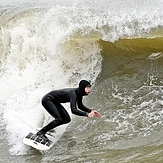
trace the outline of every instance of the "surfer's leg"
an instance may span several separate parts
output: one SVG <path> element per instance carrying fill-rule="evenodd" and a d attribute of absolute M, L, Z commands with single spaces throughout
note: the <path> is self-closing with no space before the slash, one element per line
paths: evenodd
<path fill-rule="evenodd" d="M 42 103 L 44 107 L 48 112 L 51 115 L 56 119 L 51 122 L 46 126 L 41 129 L 38 133 L 39 134 L 44 134 L 48 131 L 60 125 L 65 124 L 71 121 L 71 119 L 69 115 L 62 105 L 58 103 L 54 103 L 50 98 L 46 98 L 45 100 L 43 97 Z"/>
<path fill-rule="evenodd" d="M 60 115 L 62 119 L 62 124 L 66 124 L 70 122 L 71 120 L 71 119 L 68 113 L 64 107 L 60 104 L 57 104 L 56 106 Z"/>

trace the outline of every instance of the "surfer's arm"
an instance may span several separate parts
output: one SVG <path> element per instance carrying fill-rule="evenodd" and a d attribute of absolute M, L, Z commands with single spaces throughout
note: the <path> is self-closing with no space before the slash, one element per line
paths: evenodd
<path fill-rule="evenodd" d="M 91 112 L 91 110 L 85 109 L 79 109 L 81 108 L 78 109 L 76 105 L 77 101 L 77 97 L 75 93 L 73 92 L 72 91 L 70 98 L 70 102 L 71 112 L 76 115 L 83 116 L 87 116 L 87 113 L 90 112 Z"/>
<path fill-rule="evenodd" d="M 85 112 L 89 113 L 93 110 L 88 108 L 84 105 L 83 106 L 82 100 L 82 96 L 80 97 L 78 97 L 78 102 L 77 100 L 78 107 L 79 109 Z"/>

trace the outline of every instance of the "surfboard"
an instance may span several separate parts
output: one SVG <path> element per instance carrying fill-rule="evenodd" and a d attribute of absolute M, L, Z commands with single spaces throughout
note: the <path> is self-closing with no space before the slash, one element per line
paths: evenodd
<path fill-rule="evenodd" d="M 27 135 L 23 138 L 23 143 L 34 148 L 38 150 L 49 150 L 54 144 L 55 140 L 54 131 L 47 132 L 46 135 L 46 136 L 49 140 L 42 139 L 41 137 L 36 134 L 39 130 L 40 129 L 35 129 L 33 130 Z"/>

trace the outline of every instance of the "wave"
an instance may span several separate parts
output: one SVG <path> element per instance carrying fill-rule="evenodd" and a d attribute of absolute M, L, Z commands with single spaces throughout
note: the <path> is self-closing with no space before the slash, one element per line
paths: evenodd
<path fill-rule="evenodd" d="M 9 9 L 3 8 L 1 10 L 2 15 L 1 18 L 2 22 L 7 22 L 13 24 L 18 24 L 20 18 L 22 24 L 26 22 L 32 28 L 43 31 L 44 31 L 46 27 L 46 30 L 52 30 L 52 26 L 54 28 L 53 32 L 54 31 L 58 30 L 63 37 L 63 38 L 67 39 L 71 37 L 75 37 L 79 38 L 92 36 L 96 39 L 101 39 L 105 41 L 114 42 L 120 39 L 127 38 L 141 38 L 162 37 L 163 31 L 162 33 L 163 21 L 162 23 L 163 13 L 161 9 L 155 8 L 150 9 L 152 10 L 147 9 L 142 11 L 142 9 L 136 10 L 137 9 L 130 10 L 126 13 L 126 9 L 122 10 L 118 10 L 118 12 L 112 12 L 112 10 L 106 10 L 102 11 L 97 9 L 91 8 L 64 7 L 57 6 L 49 9 L 49 8 L 27 7 L 23 8 L 19 7 L 10 7 Z"/>
<path fill-rule="evenodd" d="M 80 80 L 83 79 L 91 80 L 93 83 L 101 71 L 101 65 L 100 46 L 93 40 L 85 40 L 65 41 L 65 31 L 57 25 L 57 22 L 49 22 L 49 15 L 45 14 L 40 22 L 40 18 L 43 16 L 39 13 L 31 12 L 26 13 L 22 13 L 14 16 L 6 25 L 1 28 L 1 70 L 1 78 L 0 82 L 3 89 L 1 91 L 1 107 L 3 110 L 3 118 L 6 125 L 7 136 L 9 142 L 13 147 L 9 150 L 13 154 L 21 154 L 25 153 L 29 150 L 24 147 L 20 140 L 33 128 L 40 127 L 49 121 L 49 115 L 45 112 L 40 104 L 40 100 L 44 94 L 51 90 L 66 87 L 77 87 Z M 63 133 L 65 129 L 60 129 L 60 133 Z"/>
<path fill-rule="evenodd" d="M 162 58 L 162 29 L 163 23 L 162 21 L 163 13 L 156 8 L 148 10 L 132 10 L 131 5 L 129 13 L 120 11 L 116 13 L 110 10 L 103 10 L 95 8 L 82 8 L 69 6 L 38 7 L 10 7 L 1 7 L 1 15 L 0 22 L 1 26 L 0 33 L 0 68 L 1 97 L 0 104 L 0 108 L 3 110 L 1 114 L 6 125 L 6 130 L 9 143 L 11 144 L 10 153 L 15 154 L 25 154 L 29 150 L 19 141 L 33 128 L 40 127 L 47 123 L 50 119 L 48 114 L 44 110 L 40 104 L 40 100 L 44 94 L 53 89 L 57 89 L 63 87 L 72 87 L 77 86 L 78 82 L 83 78 L 91 81 L 96 84 L 97 81 L 102 81 L 101 89 L 98 87 L 97 93 L 112 88 L 114 93 L 110 95 L 116 99 L 121 99 L 122 91 L 119 95 L 116 89 L 118 84 L 111 86 L 112 80 L 120 84 L 121 79 L 123 82 L 123 86 L 127 85 L 132 88 L 132 84 L 126 81 L 127 78 L 133 75 L 133 80 L 141 74 L 145 72 L 145 76 L 141 75 L 142 79 L 135 84 L 137 89 L 142 86 L 140 82 L 145 82 L 147 86 L 161 85 L 162 79 L 158 74 L 153 74 L 152 69 L 150 72 L 150 65 L 155 65 L 155 61 L 150 60 L 154 58 Z M 117 120 L 127 112 L 119 109 L 115 118 L 109 117 L 108 112 L 104 109 L 105 116 L 104 117 L 104 123 L 111 119 L 111 123 L 115 124 L 115 121 L 119 122 L 116 131 L 110 132 L 110 135 L 114 137 L 117 131 L 124 122 Z M 141 128 L 133 128 L 139 125 L 132 121 L 132 126 L 129 125 L 129 119 L 125 121 L 127 127 L 119 131 L 123 135 L 129 126 L 132 131 L 136 130 L 136 134 Z M 97 99 L 96 95 L 96 106 L 103 102 L 102 109 L 107 105 L 109 99 L 101 98 Z M 125 96 L 122 101 L 130 98 L 136 96 L 131 93 L 129 96 Z M 105 142 L 105 134 L 103 132 L 101 141 Z M 155 75 L 159 78 L 159 80 L 151 79 Z M 65 128 L 59 130 L 61 135 L 64 132 Z M 115 103 L 111 103 L 111 107 L 115 108 Z M 148 125 L 152 128 L 152 119 Z M 147 68 L 140 63 L 147 63 Z M 114 109 L 109 113 L 114 116 Z M 140 69 L 140 73 L 136 73 L 136 69 Z M 139 62 L 140 68 L 135 67 Z M 160 72 L 160 69 L 152 67 Z M 144 121 L 141 127 L 144 129 Z M 147 81 L 146 74 L 149 74 Z M 103 97 L 108 97 L 107 93 Z M 102 100 L 98 103 L 98 99 Z M 110 139 L 109 134 L 106 135 Z M 130 133 L 125 134 L 130 136 Z M 134 113 L 137 114 L 136 109 Z"/>

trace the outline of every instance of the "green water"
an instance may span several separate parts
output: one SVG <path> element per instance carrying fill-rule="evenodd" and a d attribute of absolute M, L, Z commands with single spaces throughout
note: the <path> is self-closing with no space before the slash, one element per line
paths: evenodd
<path fill-rule="evenodd" d="M 11 163 L 34 163 L 38 162 L 43 163 L 150 163 L 163 163 L 163 124 L 163 70 L 163 49 L 162 24 L 157 23 L 162 17 L 156 12 L 149 18 L 149 14 L 144 14 L 144 17 L 139 14 L 141 10 L 136 13 L 128 15 L 125 10 L 123 15 L 119 15 L 114 13 L 110 17 L 109 12 L 103 13 L 101 11 L 59 7 L 48 9 L 43 9 L 36 6 L 32 8 L 28 6 L 23 8 L 1 7 L 0 54 L 1 77 L 0 82 L 2 84 L 0 106 L 1 126 L 0 143 L 2 148 L 0 148 L 0 162 Z M 72 120 L 62 135 L 51 150 L 45 152 L 41 152 L 26 146 L 22 143 L 22 139 L 30 128 L 43 125 L 49 121 L 49 115 L 45 112 L 40 104 L 40 100 L 44 93 L 53 88 L 58 88 L 71 84 L 75 85 L 79 79 L 85 77 L 87 77 L 93 80 L 94 84 L 92 88 L 92 92 L 84 101 L 87 106 L 98 111 L 102 114 L 102 118 L 95 118 L 79 117 L 72 114 Z"/>

